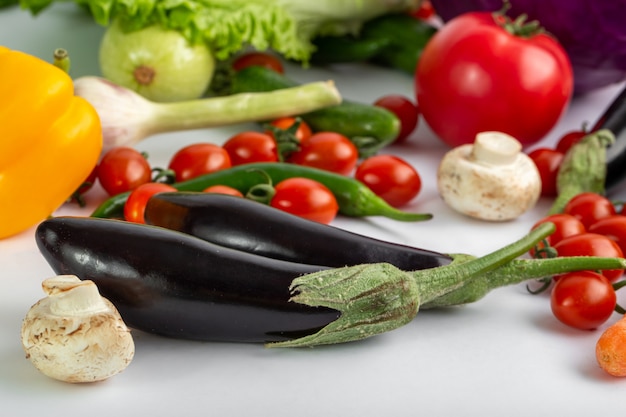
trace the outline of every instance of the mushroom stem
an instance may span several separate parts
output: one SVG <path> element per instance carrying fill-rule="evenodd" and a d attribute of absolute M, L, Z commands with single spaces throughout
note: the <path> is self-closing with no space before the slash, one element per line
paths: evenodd
<path fill-rule="evenodd" d="M 82 281 L 75 276 L 71 275 L 61 275 L 44 280 L 42 284 L 43 289 L 50 299 L 50 312 L 59 316 L 77 316 L 96 313 L 104 311 L 108 308 L 93 281 L 86 280 Z"/>

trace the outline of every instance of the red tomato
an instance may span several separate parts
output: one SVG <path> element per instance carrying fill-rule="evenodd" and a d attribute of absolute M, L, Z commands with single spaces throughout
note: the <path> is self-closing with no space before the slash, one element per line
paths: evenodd
<path fill-rule="evenodd" d="M 571 131 L 563 135 L 558 141 L 556 146 L 556 150 L 564 154 L 566 154 L 572 146 L 580 141 L 584 137 L 589 133 L 584 130 L 577 130 L 575 131 Z"/>
<path fill-rule="evenodd" d="M 284 73 L 284 68 L 280 59 L 276 56 L 268 53 L 260 52 L 249 52 L 238 57 L 233 61 L 232 67 L 236 72 L 250 66 L 261 66 L 282 74 Z"/>
<path fill-rule="evenodd" d="M 98 166 L 96 165 L 88 176 L 72 195 L 70 198 L 70 201 L 74 201 L 78 203 L 82 208 L 86 203 L 84 198 L 84 194 L 88 192 L 93 186 L 97 182 L 98 170 Z"/>
<path fill-rule="evenodd" d="M 434 17 L 436 13 L 434 8 L 430 0 L 422 0 L 419 7 L 415 11 L 411 12 L 411 15 L 416 18 L 426 20 Z"/>
<path fill-rule="evenodd" d="M 144 212 L 145 214 L 145 208 L 149 198 L 156 194 L 163 192 L 172 192 L 177 191 L 175 188 L 167 184 L 161 183 L 150 182 L 141 185 L 131 192 L 124 206 L 124 218 L 128 221 L 138 223 L 145 223 Z"/>
<path fill-rule="evenodd" d="M 149 182 L 152 174 L 150 165 L 144 155 L 133 148 L 127 147 L 117 147 L 108 151 L 102 158 L 98 167 L 98 180 L 105 191 L 110 195 L 116 195 L 133 189 L 142 184 Z"/>
<path fill-rule="evenodd" d="M 594 223 L 600 219 L 608 217 L 616 214 L 615 208 L 612 202 L 605 197 L 596 193 L 586 192 L 585 193 L 581 193 L 572 198 L 566 205 L 563 211 L 564 213 L 572 215 L 577 218 L 588 228 Z"/>
<path fill-rule="evenodd" d="M 358 150 L 352 141 L 342 134 L 331 132 L 318 132 L 301 142 L 299 150 L 290 155 L 288 161 L 292 163 L 321 169 L 345 175 L 351 174 L 357 164 L 358 156 Z"/>
<path fill-rule="evenodd" d="M 355 178 L 365 184 L 376 194 L 392 206 L 399 207 L 406 204 L 416 197 L 421 189 L 421 179 L 417 171 L 409 164 L 405 161 L 397 157 L 389 155 L 375 155 L 364 160 L 357 168 L 355 174 Z"/>
<path fill-rule="evenodd" d="M 171 159 L 168 167 L 175 172 L 177 182 L 189 180 L 198 176 L 231 167 L 231 161 L 228 152 L 220 146 L 209 143 L 197 143 L 185 147 L 176 152 Z"/>
<path fill-rule="evenodd" d="M 560 213 L 547 216 L 535 223 L 531 229 L 534 229 L 541 224 L 548 222 L 552 222 L 555 226 L 555 230 L 546 240 L 552 245 L 554 245 L 564 239 L 564 238 L 580 234 L 585 233 L 586 229 L 580 220 L 572 215 Z"/>
<path fill-rule="evenodd" d="M 312 131 L 308 124 L 304 120 L 300 120 L 298 127 L 294 135 L 296 139 L 300 142 L 307 139 L 312 135 Z M 296 121 L 296 117 L 284 117 L 272 121 L 270 124 L 275 127 L 282 130 L 287 130 L 294 125 Z M 274 136 L 269 130 L 267 134 Z"/>
<path fill-rule="evenodd" d="M 382 97 L 375 101 L 374 105 L 385 108 L 395 114 L 401 122 L 401 130 L 394 142 L 404 142 L 416 128 L 418 124 L 419 110 L 415 103 L 403 95 L 388 95 Z"/>
<path fill-rule="evenodd" d="M 229 186 L 223 185 L 214 185 L 204 189 L 204 192 L 210 193 L 214 193 L 225 194 L 239 197 L 243 197 L 243 193 L 237 189 Z"/>
<path fill-rule="evenodd" d="M 588 230 L 589 232 L 604 235 L 616 242 L 624 254 L 626 254 L 626 216 L 622 215 L 614 215 L 599 220 L 591 225 Z"/>
<path fill-rule="evenodd" d="M 271 206 L 286 212 L 314 221 L 325 224 L 329 224 L 336 216 L 339 208 L 334 194 L 324 185 L 316 181 L 307 178 L 293 177 L 279 182 L 275 187 L 275 193 L 270 203 Z"/>
<path fill-rule="evenodd" d="M 528 155 L 536 165 L 540 175 L 542 185 L 541 194 L 543 196 L 552 197 L 557 195 L 557 176 L 564 154 L 555 150 L 547 148 L 538 148 L 529 153 Z"/>
<path fill-rule="evenodd" d="M 570 236 L 565 238 L 553 245 L 559 256 L 589 256 L 616 257 L 623 258 L 623 253 L 618 245 L 612 240 L 606 236 L 595 233 L 586 233 Z M 609 281 L 613 282 L 620 278 L 623 274 L 623 269 L 617 270 L 605 270 L 601 272 Z"/>
<path fill-rule="evenodd" d="M 525 145 L 539 141 L 553 128 L 564 112 L 571 99 L 573 90 L 573 74 L 571 64 L 565 51 L 553 37 L 542 32 L 528 37 L 513 35 L 503 27 L 503 18 L 495 19 L 491 12 L 471 12 L 459 16 L 449 21 L 429 40 L 419 60 L 415 80 L 415 89 L 421 113 L 434 132 L 445 142 L 451 146 L 473 143 L 477 133 L 485 131 L 500 131 L 510 134 Z"/>
<path fill-rule="evenodd" d="M 568 326 L 584 330 L 594 329 L 601 325 L 609 319 L 613 312 L 616 304 L 616 294 L 611 283 L 603 275 L 590 271 L 579 271 L 562 275 L 553 287 L 551 295 L 551 309 L 557 319 Z"/>
<path fill-rule="evenodd" d="M 276 143 L 272 136 L 265 133 L 251 131 L 247 131 L 236 134 L 226 141 L 222 146 L 226 151 L 230 157 L 232 166 L 256 162 L 278 162 L 278 156 Z"/>

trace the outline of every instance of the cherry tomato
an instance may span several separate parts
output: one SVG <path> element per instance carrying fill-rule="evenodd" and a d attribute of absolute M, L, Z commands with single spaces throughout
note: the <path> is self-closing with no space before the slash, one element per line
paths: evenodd
<path fill-rule="evenodd" d="M 421 0 L 419 7 L 415 11 L 411 12 L 412 16 L 419 19 L 426 20 L 434 17 L 436 13 L 434 8 L 430 0 Z"/>
<path fill-rule="evenodd" d="M 604 235 L 616 242 L 624 254 L 626 254 L 626 216 L 622 215 L 614 215 L 599 220 L 591 225 L 588 230 L 589 232 Z"/>
<path fill-rule="evenodd" d="M 196 143 L 185 147 L 177 151 L 170 160 L 168 168 L 175 172 L 177 182 L 189 180 L 198 176 L 231 167 L 231 161 L 228 152 L 220 146 L 209 143 Z"/>
<path fill-rule="evenodd" d="M 228 139 L 222 146 L 226 151 L 230 157 L 232 166 L 256 162 L 278 162 L 278 156 L 276 143 L 272 136 L 265 133 L 250 131 L 245 131 L 237 134 Z"/>
<path fill-rule="evenodd" d="M 581 234 L 586 232 L 585 227 L 579 219 L 569 214 L 560 213 L 547 216 L 538 221 L 533 225 L 532 229 L 534 229 L 543 223 L 550 222 L 555 225 L 555 231 L 545 239 L 552 245 L 554 245 L 565 238 L 576 235 Z"/>
<path fill-rule="evenodd" d="M 396 115 L 400 121 L 401 127 L 399 134 L 395 141 L 399 143 L 404 142 L 416 128 L 418 124 L 419 112 L 418 106 L 413 101 L 402 95 L 388 95 L 380 98 L 374 102 L 374 105 L 385 108 Z"/>
<path fill-rule="evenodd" d="M 618 245 L 612 240 L 606 236 L 595 233 L 586 232 L 564 238 L 560 241 L 553 245 L 559 256 L 589 256 L 616 257 L 623 258 L 623 253 Z M 623 269 L 617 270 L 605 270 L 600 273 L 612 282 L 620 278 L 623 274 Z"/>
<path fill-rule="evenodd" d="M 450 146 L 473 143 L 477 133 L 485 131 L 500 131 L 510 134 L 525 145 L 539 141 L 552 129 L 565 111 L 573 94 L 573 71 L 566 52 L 555 38 L 544 33 L 538 33 L 531 36 L 516 36 L 505 29 L 506 20 L 502 15 L 495 19 L 492 12 L 468 12 L 448 21 L 427 43 L 419 60 L 415 80 L 415 90 L 421 114 L 437 136 Z"/>
<path fill-rule="evenodd" d="M 78 203 L 83 208 L 86 204 L 84 196 L 93 186 L 97 182 L 98 170 L 98 166 L 96 165 L 88 176 L 72 195 L 70 198 L 70 200 Z"/>
<path fill-rule="evenodd" d="M 375 155 L 364 160 L 357 168 L 355 174 L 355 178 L 365 184 L 376 194 L 392 206 L 399 207 L 406 204 L 416 197 L 421 189 L 421 178 L 416 170 L 408 163 L 400 158 L 389 155 Z"/>
<path fill-rule="evenodd" d="M 572 198 L 565 206 L 563 212 L 572 215 L 577 218 L 588 228 L 594 223 L 600 219 L 614 215 L 616 212 L 615 208 L 612 202 L 605 197 L 596 193 L 587 192 L 581 193 Z"/>
<path fill-rule="evenodd" d="M 584 330 L 594 329 L 606 322 L 612 314 L 616 305 L 616 294 L 611 283 L 603 275 L 590 271 L 579 271 L 562 275 L 553 287 L 551 295 L 551 309 L 557 319 L 568 326 Z"/>
<path fill-rule="evenodd" d="M 102 158 L 98 167 L 98 180 L 105 191 L 112 196 L 131 190 L 151 180 L 151 167 L 144 155 L 133 148 L 127 147 L 117 147 L 108 151 Z"/>
<path fill-rule="evenodd" d="M 563 135 L 558 141 L 556 146 L 556 150 L 564 154 L 566 154 L 572 146 L 580 141 L 584 137 L 589 133 L 584 130 L 577 130 L 575 131 L 571 131 Z"/>
<path fill-rule="evenodd" d="M 205 188 L 203 192 L 212 193 L 216 193 L 230 195 L 239 197 L 243 197 L 243 193 L 242 193 L 237 189 L 229 186 L 223 185 L 215 185 Z"/>
<path fill-rule="evenodd" d="M 300 124 L 299 124 L 294 136 L 300 142 L 307 139 L 312 135 L 312 131 L 308 124 L 304 120 L 300 120 Z M 286 130 L 290 128 L 296 121 L 296 117 L 283 117 L 278 119 L 274 120 L 270 123 L 273 126 L 282 130 Z M 273 136 L 272 132 L 267 131 L 269 132 L 265 132 Z"/>
<path fill-rule="evenodd" d="M 270 204 L 271 206 L 284 211 L 319 223 L 328 224 L 336 217 L 339 208 L 334 194 L 324 185 L 316 181 L 307 178 L 293 177 L 282 181 L 275 185 L 275 194 L 272 198 Z"/>
<path fill-rule="evenodd" d="M 331 132 L 318 132 L 301 142 L 300 149 L 292 154 L 287 160 L 292 163 L 317 168 L 345 175 L 351 174 L 356 166 L 358 158 L 358 150 L 352 141 L 342 134 Z"/>
<path fill-rule="evenodd" d="M 284 73 L 284 68 L 280 59 L 276 56 L 268 53 L 260 52 L 249 52 L 238 57 L 233 61 L 232 67 L 236 72 L 250 66 L 261 66 L 282 74 Z"/>
<path fill-rule="evenodd" d="M 177 191 L 175 188 L 167 184 L 161 183 L 149 182 L 139 186 L 130 193 L 124 207 L 124 218 L 128 221 L 138 223 L 145 223 L 144 212 L 145 214 L 145 208 L 149 198 L 156 194 L 163 192 L 172 192 Z"/>
<path fill-rule="evenodd" d="M 529 153 L 528 155 L 536 165 L 540 175 L 542 185 L 541 194 L 543 196 L 552 197 L 557 195 L 557 177 L 559 169 L 564 157 L 564 154 L 555 150 L 547 148 L 538 148 Z"/>

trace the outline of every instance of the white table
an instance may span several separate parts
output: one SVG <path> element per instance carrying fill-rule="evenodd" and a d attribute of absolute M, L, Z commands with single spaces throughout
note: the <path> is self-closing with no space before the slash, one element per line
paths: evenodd
<path fill-rule="evenodd" d="M 591 411 L 602 416 L 622 410 L 626 381 L 608 377 L 595 365 L 594 346 L 601 332 L 580 332 L 561 325 L 552 316 L 547 295 L 531 296 L 522 285 L 499 289 L 473 305 L 439 311 L 422 312 L 414 322 L 398 330 L 365 341 L 329 347 L 298 350 L 269 350 L 257 345 L 197 342 L 173 340 L 134 331 L 137 355 L 127 370 L 107 381 L 90 385 L 69 385 L 42 376 L 24 357 L 19 336 L 21 321 L 29 307 L 43 296 L 39 283 L 53 273 L 35 247 L 32 229 L 0 243 L 0 274 L 4 288 L 0 294 L 0 408 L 5 416 L 178 416 L 393 416 L 406 415 L 463 416 L 494 415 L 521 416 L 583 415 Z M 436 214 L 430 222 L 406 224 L 380 218 L 360 219 L 338 218 L 333 225 L 375 237 L 445 252 L 465 252 L 482 255 L 522 236 L 548 209 L 550 201 L 542 201 L 531 211 L 509 223 L 490 223 L 470 219 L 448 209 L 437 194 L 434 178 L 437 164 L 446 149 L 422 123 L 408 144 L 387 149 L 413 163 L 425 182 L 420 196 L 406 209 Z M 0 44 L 48 59 L 55 48 L 63 47 L 71 51 L 74 77 L 98 73 L 97 48 L 103 29 L 69 5 L 56 5 L 35 18 L 17 8 L 0 11 Z M 373 67 L 347 65 L 325 70 L 316 68 L 306 71 L 290 66 L 287 73 L 299 81 L 333 78 L 345 98 L 370 102 L 387 93 L 413 94 L 412 80 L 404 74 Z M 175 150 L 186 144 L 209 140 L 218 143 L 245 126 L 154 136 L 137 146 L 149 153 L 154 164 L 164 165 Z M 592 124 L 622 87 L 617 85 L 575 99 L 565 117 L 541 145 L 550 145 L 564 132 L 578 127 L 585 119 Z M 57 214 L 88 214 L 103 191 L 96 190 L 86 211 L 64 206 Z M 615 196 L 626 197 L 626 184 Z M 626 303 L 626 294 L 620 294 L 621 303 Z"/>

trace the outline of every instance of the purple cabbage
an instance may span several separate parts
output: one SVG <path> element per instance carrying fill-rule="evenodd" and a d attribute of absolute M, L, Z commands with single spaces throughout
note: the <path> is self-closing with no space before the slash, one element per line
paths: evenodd
<path fill-rule="evenodd" d="M 626 80 L 626 0 L 510 0 L 511 8 L 506 14 L 514 18 L 524 13 L 528 15 L 528 20 L 538 20 L 545 29 L 557 38 L 567 52 L 573 67 L 575 92 L 579 94 Z M 445 22 L 460 14 L 471 11 L 492 11 L 502 9 L 503 0 L 430 0 L 439 15 Z"/>

